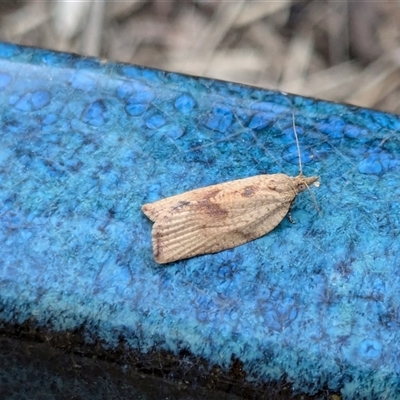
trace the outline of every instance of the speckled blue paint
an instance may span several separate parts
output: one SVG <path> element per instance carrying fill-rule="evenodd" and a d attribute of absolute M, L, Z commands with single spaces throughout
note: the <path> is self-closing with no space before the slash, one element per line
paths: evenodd
<path fill-rule="evenodd" d="M 6 43 L 0 43 L 0 57 L 6 59 L 11 57 L 17 54 L 20 50 L 21 49 L 17 46 L 12 44 Z"/>
<path fill-rule="evenodd" d="M 93 77 L 88 74 L 83 73 L 79 71 L 77 71 L 77 73 L 72 77 L 71 81 L 71 85 L 73 88 L 89 92 L 95 89 L 96 85 L 96 82 L 95 77 Z"/>
<path fill-rule="evenodd" d="M 11 80 L 11 75 L 6 73 L 0 73 L 0 90 L 4 89 L 10 82 Z"/>
<path fill-rule="evenodd" d="M 105 101 L 102 99 L 94 102 L 88 105 L 83 112 L 82 116 L 82 120 L 88 124 L 95 126 L 101 126 L 105 124 L 108 118 L 107 115 L 107 109 Z"/>
<path fill-rule="evenodd" d="M 195 106 L 195 101 L 191 95 L 189 94 L 183 93 L 177 97 L 174 103 L 175 106 L 177 110 L 183 113 L 190 113 L 193 109 Z"/>
<path fill-rule="evenodd" d="M 212 107 L 211 114 L 207 120 L 206 124 L 205 124 L 207 128 L 221 132 L 226 132 L 231 125 L 232 124 L 233 116 L 231 109 L 228 107 L 220 106 Z"/>
<path fill-rule="evenodd" d="M 83 327 L 89 341 L 97 337 L 111 350 L 124 338 L 127 345 L 145 352 L 155 347 L 178 353 L 182 349 L 228 368 L 233 355 L 243 361 L 248 376 L 262 382 L 278 381 L 283 375 L 299 392 L 314 393 L 324 388 L 341 392 L 344 398 L 396 398 L 400 392 L 400 276 L 399 272 L 400 190 L 400 120 L 398 116 L 228 83 L 119 64 L 104 63 L 67 54 L 0 44 L 0 100 L 2 104 L 0 147 L 0 321 L 22 323 L 33 317 L 40 325 L 61 331 Z M 320 175 L 321 187 L 312 189 L 323 215 L 319 215 L 306 191 L 298 198 L 292 211 L 296 224 L 284 220 L 273 232 L 248 244 L 213 255 L 206 255 L 159 268 L 152 258 L 151 223 L 140 211 L 141 204 L 202 186 L 264 173 L 281 172 L 296 176 L 299 170 L 292 126 L 294 112 L 305 175 Z"/>
<path fill-rule="evenodd" d="M 251 120 L 249 124 L 249 128 L 253 129 L 258 130 L 264 129 L 266 127 L 276 119 L 276 115 L 273 113 L 259 112 L 254 115 Z"/>
<path fill-rule="evenodd" d="M 21 111 L 35 111 L 40 109 L 44 107 L 49 103 L 50 99 L 50 93 L 46 90 L 38 90 L 33 92 L 25 93 L 22 95 L 15 94 L 9 97 L 9 104 L 14 106 L 17 109 Z"/>

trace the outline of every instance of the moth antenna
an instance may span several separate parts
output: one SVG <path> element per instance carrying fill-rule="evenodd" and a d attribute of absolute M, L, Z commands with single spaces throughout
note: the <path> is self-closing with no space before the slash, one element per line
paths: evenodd
<path fill-rule="evenodd" d="M 307 183 L 305 183 L 306 186 L 308 191 L 310 194 L 315 207 L 319 216 L 322 217 L 323 215 L 323 214 L 320 208 L 313 192 Z"/>
<path fill-rule="evenodd" d="M 292 123 L 295 139 L 298 153 L 299 163 L 299 171 L 300 171 L 299 175 L 303 175 L 301 159 L 300 149 L 298 137 L 295 125 L 295 119 L 294 112 L 292 112 Z"/>
<path fill-rule="evenodd" d="M 300 171 L 299 175 L 301 176 L 303 175 L 301 157 L 299 142 L 297 133 L 295 125 L 295 119 L 294 112 L 292 112 L 292 125 L 295 138 L 299 161 L 299 171 Z M 315 207 L 319 215 L 322 216 L 322 212 L 312 191 L 307 183 L 305 183 L 307 189 L 310 194 Z"/>

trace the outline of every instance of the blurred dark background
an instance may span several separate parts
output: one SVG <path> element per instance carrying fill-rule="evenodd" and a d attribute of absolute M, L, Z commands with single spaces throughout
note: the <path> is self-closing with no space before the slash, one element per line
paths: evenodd
<path fill-rule="evenodd" d="M 356 0 L 264 1 L 197 1 L 193 0 L 101 1 L 91 0 L 83 1 L 22 0 L 0 2 L 0 40 L 21 44 L 71 52 L 191 74 L 256 85 L 261 87 L 400 113 L 400 2 Z"/>

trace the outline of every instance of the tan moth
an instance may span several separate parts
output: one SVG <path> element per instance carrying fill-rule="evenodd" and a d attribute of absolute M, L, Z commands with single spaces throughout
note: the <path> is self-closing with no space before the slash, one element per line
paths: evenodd
<path fill-rule="evenodd" d="M 217 252 L 238 246 L 265 235 L 276 227 L 288 213 L 293 202 L 298 194 L 313 184 L 318 187 L 318 177 L 305 177 L 302 172 L 301 159 L 298 140 L 295 128 L 293 115 L 293 125 L 299 157 L 299 176 L 291 177 L 285 174 L 264 174 L 196 189 L 151 203 L 142 205 L 142 211 L 154 224 L 152 230 L 152 240 L 154 256 L 157 263 L 164 264 L 199 255 Z"/>

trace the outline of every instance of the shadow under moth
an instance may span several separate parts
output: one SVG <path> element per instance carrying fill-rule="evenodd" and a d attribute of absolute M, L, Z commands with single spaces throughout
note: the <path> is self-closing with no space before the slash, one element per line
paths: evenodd
<path fill-rule="evenodd" d="M 294 178 L 284 174 L 267 174 L 226 182 L 189 191 L 154 202 L 142 205 L 142 211 L 154 224 L 152 230 L 152 241 L 155 260 L 160 265 L 203 254 L 214 253 L 246 243 L 262 236 L 274 229 L 288 213 L 297 195 L 313 184 L 318 187 L 318 177 L 305 177 L 302 173 L 301 160 L 299 152 L 300 174 Z M 293 120 L 293 127 L 295 134 L 298 152 L 299 146 Z"/>

